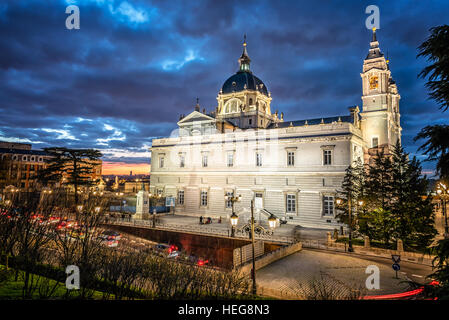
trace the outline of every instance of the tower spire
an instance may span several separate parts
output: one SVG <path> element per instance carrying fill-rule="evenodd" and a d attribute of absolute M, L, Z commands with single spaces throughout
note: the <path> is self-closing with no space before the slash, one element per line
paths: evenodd
<path fill-rule="evenodd" d="M 369 52 L 366 58 L 367 59 L 372 59 L 382 57 L 384 56 L 382 52 L 380 51 L 379 44 L 378 39 L 377 41 L 376 29 L 374 26 L 372 29 L 372 39 L 371 39 Z"/>
<path fill-rule="evenodd" d="M 372 41 L 370 42 L 377 42 L 376 31 L 376 27 L 373 27 L 372 30 L 373 34 L 372 35 Z"/>
<path fill-rule="evenodd" d="M 197 96 L 196 101 L 196 102 L 195 111 L 201 112 L 200 111 L 199 98 Z"/>
<path fill-rule="evenodd" d="M 238 60 L 240 66 L 239 71 L 240 72 L 250 72 L 250 64 L 251 60 L 248 55 L 247 50 L 246 33 L 244 36 L 243 48 L 243 52 L 241 56 Z"/>

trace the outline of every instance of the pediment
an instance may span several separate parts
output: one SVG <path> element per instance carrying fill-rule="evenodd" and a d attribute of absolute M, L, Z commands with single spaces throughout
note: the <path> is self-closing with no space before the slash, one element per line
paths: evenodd
<path fill-rule="evenodd" d="M 188 115 L 181 120 L 176 124 L 180 125 L 187 124 L 193 122 L 208 122 L 215 121 L 215 118 L 211 117 L 207 115 L 197 111 L 194 111 Z"/>

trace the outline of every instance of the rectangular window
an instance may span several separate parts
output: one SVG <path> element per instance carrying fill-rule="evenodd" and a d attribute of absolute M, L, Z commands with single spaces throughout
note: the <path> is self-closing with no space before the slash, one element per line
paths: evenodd
<path fill-rule="evenodd" d="M 331 165 L 332 163 L 332 150 L 323 150 L 323 165 Z"/>
<path fill-rule="evenodd" d="M 160 157 L 159 162 L 159 167 L 162 168 L 164 167 L 164 157 Z"/>
<path fill-rule="evenodd" d="M 207 206 L 207 191 L 201 191 L 200 202 L 202 207 L 203 206 Z"/>
<path fill-rule="evenodd" d="M 323 215 L 328 216 L 333 216 L 334 214 L 334 197 L 332 196 L 323 196 Z"/>
<path fill-rule="evenodd" d="M 225 201 L 226 205 L 226 208 L 232 208 L 232 201 L 228 200 L 229 201 Z M 233 192 L 226 192 L 226 195 L 230 197 L 234 196 L 233 195 Z"/>
<path fill-rule="evenodd" d="M 260 167 L 261 165 L 262 167 L 262 154 L 260 153 L 256 153 L 256 166 Z"/>
<path fill-rule="evenodd" d="M 232 167 L 233 165 L 234 155 L 231 153 L 227 155 L 227 165 L 228 167 Z"/>
<path fill-rule="evenodd" d="M 249 125 L 252 125 L 252 119 L 249 119 L 248 121 Z"/>
<path fill-rule="evenodd" d="M 296 195 L 292 194 L 288 194 L 286 197 L 286 209 L 287 213 L 296 213 Z"/>
<path fill-rule="evenodd" d="M 374 137 L 373 139 L 372 137 L 372 146 L 373 148 L 377 148 L 378 146 L 378 137 Z"/>
<path fill-rule="evenodd" d="M 183 168 L 185 167 L 185 157 L 184 155 L 180 155 L 180 167 Z"/>
<path fill-rule="evenodd" d="M 289 151 L 287 154 L 287 165 L 290 166 L 294 166 L 294 161 L 295 155 L 293 151 Z"/>
<path fill-rule="evenodd" d="M 202 160 L 202 165 L 203 167 L 207 167 L 208 165 L 208 157 L 207 155 L 203 155 Z"/>
<path fill-rule="evenodd" d="M 183 190 L 179 190 L 178 193 L 178 204 L 180 205 L 184 205 L 184 192 Z"/>

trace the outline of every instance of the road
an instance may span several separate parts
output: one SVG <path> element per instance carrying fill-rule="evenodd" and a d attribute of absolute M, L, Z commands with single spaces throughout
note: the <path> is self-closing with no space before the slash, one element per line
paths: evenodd
<path fill-rule="evenodd" d="M 419 283 L 427 282 L 426 276 L 432 272 L 431 267 L 407 262 L 401 262 L 401 269 L 396 280 L 391 260 L 386 258 L 365 256 L 353 254 L 311 249 L 303 249 L 303 250 L 273 263 L 257 271 L 258 285 L 284 291 L 294 295 L 303 294 L 315 283 L 320 281 L 325 283 L 325 285 L 339 291 L 350 288 L 362 291 L 364 295 L 381 295 L 402 292 L 410 289 L 405 281 L 412 280 Z M 366 269 L 370 265 L 376 265 L 380 272 L 380 290 L 366 290 L 365 282 L 369 274 L 365 273 Z"/>

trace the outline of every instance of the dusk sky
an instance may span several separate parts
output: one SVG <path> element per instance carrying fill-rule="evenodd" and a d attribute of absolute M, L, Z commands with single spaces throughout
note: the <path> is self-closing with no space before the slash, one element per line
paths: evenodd
<path fill-rule="evenodd" d="M 149 172 L 151 138 L 170 135 L 181 115 L 192 112 L 198 96 L 202 108 L 210 111 L 216 108 L 216 97 L 224 81 L 237 71 L 242 48 L 243 34 L 247 35 L 248 49 L 253 73 L 264 81 L 273 98 L 272 109 L 284 112 L 286 121 L 348 114 L 348 106 L 361 105 L 361 73 L 363 61 L 368 52 L 371 31 L 365 27 L 366 7 L 371 3 L 380 7 L 380 28 L 377 33 L 381 49 L 390 58 L 390 67 L 401 96 L 400 105 L 403 145 L 414 156 L 418 145 L 412 139 L 424 125 L 448 122 L 449 112 L 443 113 L 433 101 L 428 100 L 424 82 L 416 76 L 427 63 L 423 58 L 416 59 L 417 47 L 428 37 L 430 27 L 449 23 L 449 0 L 433 1 L 361 1 L 357 0 L 271 1 L 220 1 L 68 0 L 0 0 L 0 140 L 31 143 L 35 149 L 53 146 L 100 149 L 104 155 L 106 173 L 118 172 L 120 164 L 126 172 Z M 66 7 L 70 4 L 79 5 L 81 21 L 79 30 L 66 30 Z M 433 163 L 422 163 L 427 172 L 433 171 Z"/>

